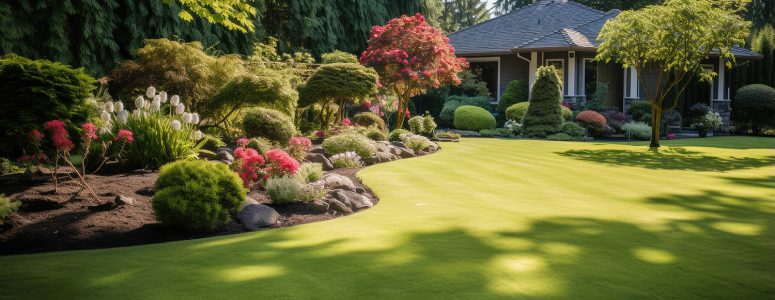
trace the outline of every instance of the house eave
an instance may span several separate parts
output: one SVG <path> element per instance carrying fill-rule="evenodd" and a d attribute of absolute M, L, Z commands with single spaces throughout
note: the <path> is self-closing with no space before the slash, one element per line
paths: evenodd
<path fill-rule="evenodd" d="M 511 49 L 511 52 L 516 53 L 542 52 L 568 51 L 591 51 L 596 52 L 598 48 L 596 47 L 585 47 L 574 46 L 570 47 L 559 47 L 525 48 L 515 48 Z"/>
<path fill-rule="evenodd" d="M 455 55 L 459 57 L 463 56 L 464 57 L 469 57 L 490 56 L 510 55 L 514 54 L 514 53 L 510 51 L 489 51 L 487 52 L 455 52 Z"/>

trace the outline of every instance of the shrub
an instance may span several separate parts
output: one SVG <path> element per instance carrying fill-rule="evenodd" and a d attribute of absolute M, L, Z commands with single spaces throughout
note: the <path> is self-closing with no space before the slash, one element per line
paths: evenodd
<path fill-rule="evenodd" d="M 362 135 L 351 133 L 345 133 L 327 139 L 322 143 L 322 147 L 325 148 L 327 153 L 331 155 L 352 151 L 363 157 L 371 157 L 376 151 L 376 149 L 369 139 Z"/>
<path fill-rule="evenodd" d="M 388 139 L 388 135 L 385 131 L 381 130 L 375 126 L 370 127 L 365 130 L 364 134 L 365 136 L 375 141 L 387 141 Z"/>
<path fill-rule="evenodd" d="M 334 52 L 326 53 L 322 54 L 321 59 L 322 57 L 322 64 L 345 63 L 358 63 L 358 60 L 356 56 L 350 53 L 345 52 L 337 50 L 332 51 Z"/>
<path fill-rule="evenodd" d="M 303 137 L 293 137 L 289 142 L 288 150 L 287 151 L 294 159 L 298 160 L 302 160 L 307 153 L 311 148 L 311 143 L 310 139 Z"/>
<path fill-rule="evenodd" d="M 0 158 L 0 176 L 18 173 L 20 173 L 24 171 L 24 169 L 17 166 L 13 164 L 6 158 Z"/>
<path fill-rule="evenodd" d="M 4 220 L 14 212 L 21 206 L 21 202 L 10 202 L 5 196 L 5 194 L 0 194 L 0 225 L 4 224 Z"/>
<path fill-rule="evenodd" d="M 458 108 L 462 106 L 468 105 L 480 107 L 490 112 L 491 107 L 489 97 L 485 96 L 478 96 L 474 97 L 453 95 L 448 97 L 445 101 L 444 105 L 441 112 L 439 116 L 441 123 L 448 125 L 453 125 L 454 121 L 455 113 Z"/>
<path fill-rule="evenodd" d="M 568 134 L 560 132 L 562 133 L 558 133 L 551 135 L 546 136 L 547 140 L 566 141 L 571 141 L 576 140 Z"/>
<path fill-rule="evenodd" d="M 242 123 L 242 129 L 249 138 L 256 137 L 263 137 L 271 141 L 286 145 L 295 134 L 295 128 L 290 118 L 278 111 L 264 108 L 255 108 L 247 112 L 243 118 Z"/>
<path fill-rule="evenodd" d="M 413 135 L 411 136 L 406 136 L 403 140 L 404 144 L 410 149 L 415 150 L 413 151 L 418 152 L 424 149 L 429 146 L 430 142 L 426 137 L 417 135 Z"/>
<path fill-rule="evenodd" d="M 631 122 L 623 125 L 621 130 L 631 133 L 633 137 L 644 140 L 651 140 L 651 136 L 652 132 L 651 126 L 648 125 L 642 122 Z"/>
<path fill-rule="evenodd" d="M 203 149 L 207 149 L 214 150 L 218 149 L 219 147 L 226 146 L 226 143 L 223 142 L 222 139 L 217 136 L 206 134 L 203 137 L 204 143 L 202 147 Z"/>
<path fill-rule="evenodd" d="M 412 135 L 413 134 L 409 131 L 404 129 L 397 129 L 393 131 L 392 131 L 389 136 L 389 141 L 401 141 L 400 136 L 402 134 L 408 135 Z"/>
<path fill-rule="evenodd" d="M 260 155 L 265 155 L 268 151 L 279 148 L 272 143 L 272 142 L 265 138 L 261 137 L 257 137 L 255 138 L 251 138 L 248 143 L 246 147 L 249 148 L 256 150 Z"/>
<path fill-rule="evenodd" d="M 522 135 L 526 137 L 544 137 L 559 132 L 561 126 L 563 121 L 561 105 L 562 99 L 561 86 L 557 75 L 553 66 L 539 68 L 537 72 L 537 77 L 532 87 L 530 102 L 524 117 L 522 119 Z"/>
<path fill-rule="evenodd" d="M 496 108 L 496 112 L 501 115 L 506 115 L 506 110 L 515 104 L 529 101 L 528 100 L 529 92 L 529 88 L 527 82 L 523 80 L 514 80 L 508 83 L 507 89 L 505 93 L 501 95 L 499 102 Z"/>
<path fill-rule="evenodd" d="M 707 113 L 712 111 L 712 109 L 707 105 L 703 103 L 697 103 L 693 105 L 692 105 L 688 111 L 687 111 L 683 117 L 683 120 L 687 120 L 687 121 L 691 122 L 696 118 L 702 117 L 706 115 Z M 651 113 L 650 109 L 648 113 Z M 650 115 L 649 117 L 649 122 L 650 120 Z"/>
<path fill-rule="evenodd" d="M 344 167 L 346 168 L 357 167 L 361 165 L 361 156 L 360 156 L 354 152 L 350 151 L 349 152 L 341 153 L 334 155 L 329 158 L 333 165 L 340 168 Z"/>
<path fill-rule="evenodd" d="M 609 125 L 607 124 L 600 129 L 601 134 L 605 136 L 609 136 L 615 134 L 616 132 L 616 130 Z"/>
<path fill-rule="evenodd" d="M 459 134 L 448 131 L 442 131 L 440 132 L 435 133 L 435 136 L 439 138 L 449 138 L 458 139 L 462 136 Z"/>
<path fill-rule="evenodd" d="M 155 187 L 157 191 L 154 195 L 152 201 L 152 207 L 156 216 L 163 225 L 181 226 L 190 231 L 210 231 L 228 223 L 230 219 L 229 214 L 238 211 L 246 198 L 246 190 L 242 186 L 242 181 L 236 173 L 230 171 L 225 164 L 214 164 L 208 161 L 192 160 L 184 160 L 165 165 L 161 169 Z"/>
<path fill-rule="evenodd" d="M 53 120 L 59 120 L 70 125 L 67 129 L 72 136 L 79 136 L 79 130 L 76 124 L 85 124 L 92 115 L 92 105 L 86 102 L 97 81 L 83 73 L 83 69 L 75 69 L 63 64 L 46 60 L 31 60 L 11 54 L 0 56 L 0 111 L 4 112 L 0 116 L 0 156 L 14 157 L 21 154 L 19 150 L 25 148 L 24 137 L 31 131 L 40 128 L 41 124 Z"/>
<path fill-rule="evenodd" d="M 480 130 L 479 133 L 482 137 L 492 137 L 497 135 L 498 136 L 502 136 L 497 131 L 489 129 L 482 129 L 484 130 Z"/>
<path fill-rule="evenodd" d="M 562 132 L 574 138 L 579 137 L 583 138 L 586 134 L 586 130 L 577 124 L 573 122 L 565 122 L 561 127 L 561 132 Z"/>
<path fill-rule="evenodd" d="M 252 108 L 259 107 L 276 110 L 288 116 L 293 115 L 297 108 L 298 93 L 291 84 L 292 77 L 283 72 L 270 69 L 261 69 L 261 73 L 251 74 L 246 73 L 237 76 L 218 90 L 217 94 L 204 100 L 202 104 L 195 108 L 206 118 L 213 119 L 213 123 L 225 121 L 221 127 L 231 123 L 235 116 L 241 112 Z"/>
<path fill-rule="evenodd" d="M 421 116 L 415 116 L 408 120 L 408 123 L 410 127 L 411 132 L 414 134 L 420 134 L 424 132 L 423 127 L 423 117 Z"/>
<path fill-rule="evenodd" d="M 576 116 L 577 121 L 581 126 L 585 126 L 594 130 L 599 130 L 605 126 L 606 126 L 606 121 L 605 117 L 598 113 L 594 111 L 583 111 Z"/>
<path fill-rule="evenodd" d="M 573 113 L 568 107 L 562 106 L 561 107 L 561 112 L 563 119 L 564 122 L 572 121 L 573 119 Z"/>
<path fill-rule="evenodd" d="M 631 114 L 633 116 L 633 120 L 639 120 L 646 114 L 651 114 L 652 110 L 652 106 L 650 102 L 648 101 L 636 101 L 631 103 L 631 106 L 629 110 L 628 109 L 628 114 Z M 650 121 L 650 116 L 649 119 Z"/>
<path fill-rule="evenodd" d="M 423 131 L 422 133 L 427 136 L 431 136 L 432 137 L 434 133 L 437 126 L 437 125 L 434 121 L 433 117 L 429 115 L 425 115 L 423 119 Z"/>
<path fill-rule="evenodd" d="M 304 189 L 301 196 L 301 201 L 307 202 L 318 199 L 325 199 L 328 192 L 325 188 L 325 180 L 318 180 L 320 181 L 312 182 L 308 183 Z"/>
<path fill-rule="evenodd" d="M 506 109 L 506 118 L 510 120 L 512 120 L 518 123 L 521 123 L 525 113 L 527 110 L 530 103 L 528 102 L 522 102 L 513 105 Z"/>
<path fill-rule="evenodd" d="M 734 117 L 742 123 L 750 123 L 754 134 L 760 134 L 762 130 L 765 126 L 775 126 L 775 89 L 765 85 L 756 84 L 745 86 L 739 89 L 735 97 L 735 102 Z"/>
<path fill-rule="evenodd" d="M 609 110 L 604 113 L 610 117 L 612 121 L 615 121 L 619 123 L 620 126 L 626 122 L 626 116 L 622 113 L 618 111 L 613 110 Z"/>
<path fill-rule="evenodd" d="M 493 129 L 501 135 L 505 137 L 513 137 L 515 136 L 511 130 L 504 128 L 495 128 L 497 129 Z"/>
<path fill-rule="evenodd" d="M 383 119 L 379 116 L 372 112 L 362 112 L 353 116 L 352 120 L 353 120 L 355 124 L 365 127 L 377 126 L 381 130 L 386 130 L 387 127 Z"/>
<path fill-rule="evenodd" d="M 458 108 L 455 112 L 454 124 L 457 129 L 464 130 L 477 131 L 484 129 L 491 129 L 495 128 L 496 122 L 494 116 L 485 109 L 478 107 L 466 105 Z"/>
<path fill-rule="evenodd" d="M 284 177 L 268 178 L 265 187 L 268 195 L 274 204 L 288 204 L 294 202 L 294 200 L 300 199 L 302 195 L 303 184 L 291 176 L 282 176 Z"/>
<path fill-rule="evenodd" d="M 512 132 L 515 136 L 520 134 L 522 126 L 522 125 L 513 120 L 509 120 L 505 123 L 504 128 Z"/>
<path fill-rule="evenodd" d="M 296 178 L 302 183 L 306 184 L 320 180 L 323 176 L 322 164 L 318 163 L 303 163 L 300 167 L 296 174 Z"/>

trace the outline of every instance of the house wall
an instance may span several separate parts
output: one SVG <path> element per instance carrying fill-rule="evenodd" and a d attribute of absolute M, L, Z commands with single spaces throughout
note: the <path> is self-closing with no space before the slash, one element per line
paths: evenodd
<path fill-rule="evenodd" d="M 523 80 L 527 82 L 529 79 L 529 62 L 519 58 L 515 53 L 511 55 L 506 55 L 500 56 L 501 61 L 500 64 L 500 81 L 499 94 L 502 95 L 506 92 L 508 84 L 514 80 Z M 530 60 L 529 53 L 526 57 L 523 53 L 523 56 Z"/>
<path fill-rule="evenodd" d="M 621 64 L 613 62 L 598 62 L 598 73 L 597 78 L 598 82 L 607 84 L 609 91 L 606 97 L 606 105 L 616 106 L 620 111 L 625 112 L 626 110 L 624 106 L 624 83 L 623 78 L 624 70 Z"/>
<path fill-rule="evenodd" d="M 547 66 L 547 60 L 556 59 L 563 59 L 563 74 L 568 74 L 568 51 L 559 51 L 557 52 L 543 52 L 539 66 Z M 563 77 L 563 95 L 569 95 L 567 80 L 569 76 L 565 75 Z"/>

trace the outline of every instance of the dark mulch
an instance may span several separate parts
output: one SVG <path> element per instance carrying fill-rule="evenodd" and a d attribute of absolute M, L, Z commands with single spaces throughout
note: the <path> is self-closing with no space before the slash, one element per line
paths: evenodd
<path fill-rule="evenodd" d="M 155 191 L 153 186 L 158 176 L 158 171 L 139 171 L 102 175 L 87 175 L 87 182 L 103 202 L 113 201 L 117 194 L 134 198 L 134 206 L 126 205 L 107 211 L 93 212 L 88 208 L 98 204 L 85 189 L 75 197 L 71 197 L 80 189 L 64 171 L 58 173 L 59 185 L 57 193 L 52 193 L 53 187 L 50 175 L 40 177 L 38 181 L 23 180 L 21 174 L 0 176 L 0 193 L 5 193 L 11 201 L 21 201 L 23 206 L 0 226 L 0 255 L 6 255 L 119 247 L 194 239 L 247 232 L 243 226 L 233 219 L 225 228 L 205 233 L 191 233 L 175 227 L 162 226 L 156 219 L 151 206 L 151 199 Z M 281 216 L 278 224 L 271 228 L 278 228 L 338 218 L 343 215 L 330 212 L 320 213 L 307 209 L 305 204 L 273 205 L 264 193 L 252 190 L 248 195 L 261 203 L 270 204 Z M 335 169 L 333 172 L 349 177 L 357 185 L 366 190 L 366 195 L 376 204 L 380 199 L 354 175 L 363 168 Z"/>

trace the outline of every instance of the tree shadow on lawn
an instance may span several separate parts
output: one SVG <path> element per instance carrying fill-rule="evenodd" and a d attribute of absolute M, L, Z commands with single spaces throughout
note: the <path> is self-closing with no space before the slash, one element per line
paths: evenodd
<path fill-rule="evenodd" d="M 719 157 L 708 155 L 703 152 L 692 151 L 682 148 L 667 148 L 669 149 L 649 150 L 618 150 L 612 149 L 590 150 L 571 150 L 556 153 L 562 156 L 584 161 L 588 161 L 616 166 L 629 166 L 653 169 L 680 170 L 724 172 L 741 169 L 758 168 L 775 164 L 775 156 L 769 156 L 764 158 L 738 157 Z"/>
<path fill-rule="evenodd" d="M 643 199 L 646 204 L 656 206 L 665 214 L 644 216 L 643 220 L 631 222 L 584 217 L 556 217 L 535 219 L 528 229 L 490 233 L 473 232 L 460 228 L 436 232 L 419 232 L 401 236 L 398 242 L 383 247 L 371 245 L 368 237 L 341 238 L 319 242 L 297 238 L 291 228 L 279 234 L 259 235 L 242 235 L 190 244 L 182 249 L 156 251 L 149 257 L 148 250 L 109 257 L 111 265 L 123 266 L 118 273 L 90 280 L 96 283 L 119 277 L 103 288 L 138 292 L 151 289 L 156 297 L 221 297 L 225 295 L 254 294 L 267 298 L 392 298 L 483 298 L 502 299 L 525 298 L 543 299 L 564 298 L 621 299 L 645 298 L 698 299 L 765 299 L 775 291 L 769 280 L 773 265 L 771 240 L 775 216 L 771 200 L 735 196 L 716 191 L 703 191 L 695 196 L 665 195 Z M 141 267 L 136 263 L 141 256 L 145 260 Z M 53 288 L 66 283 L 53 283 Z"/>

